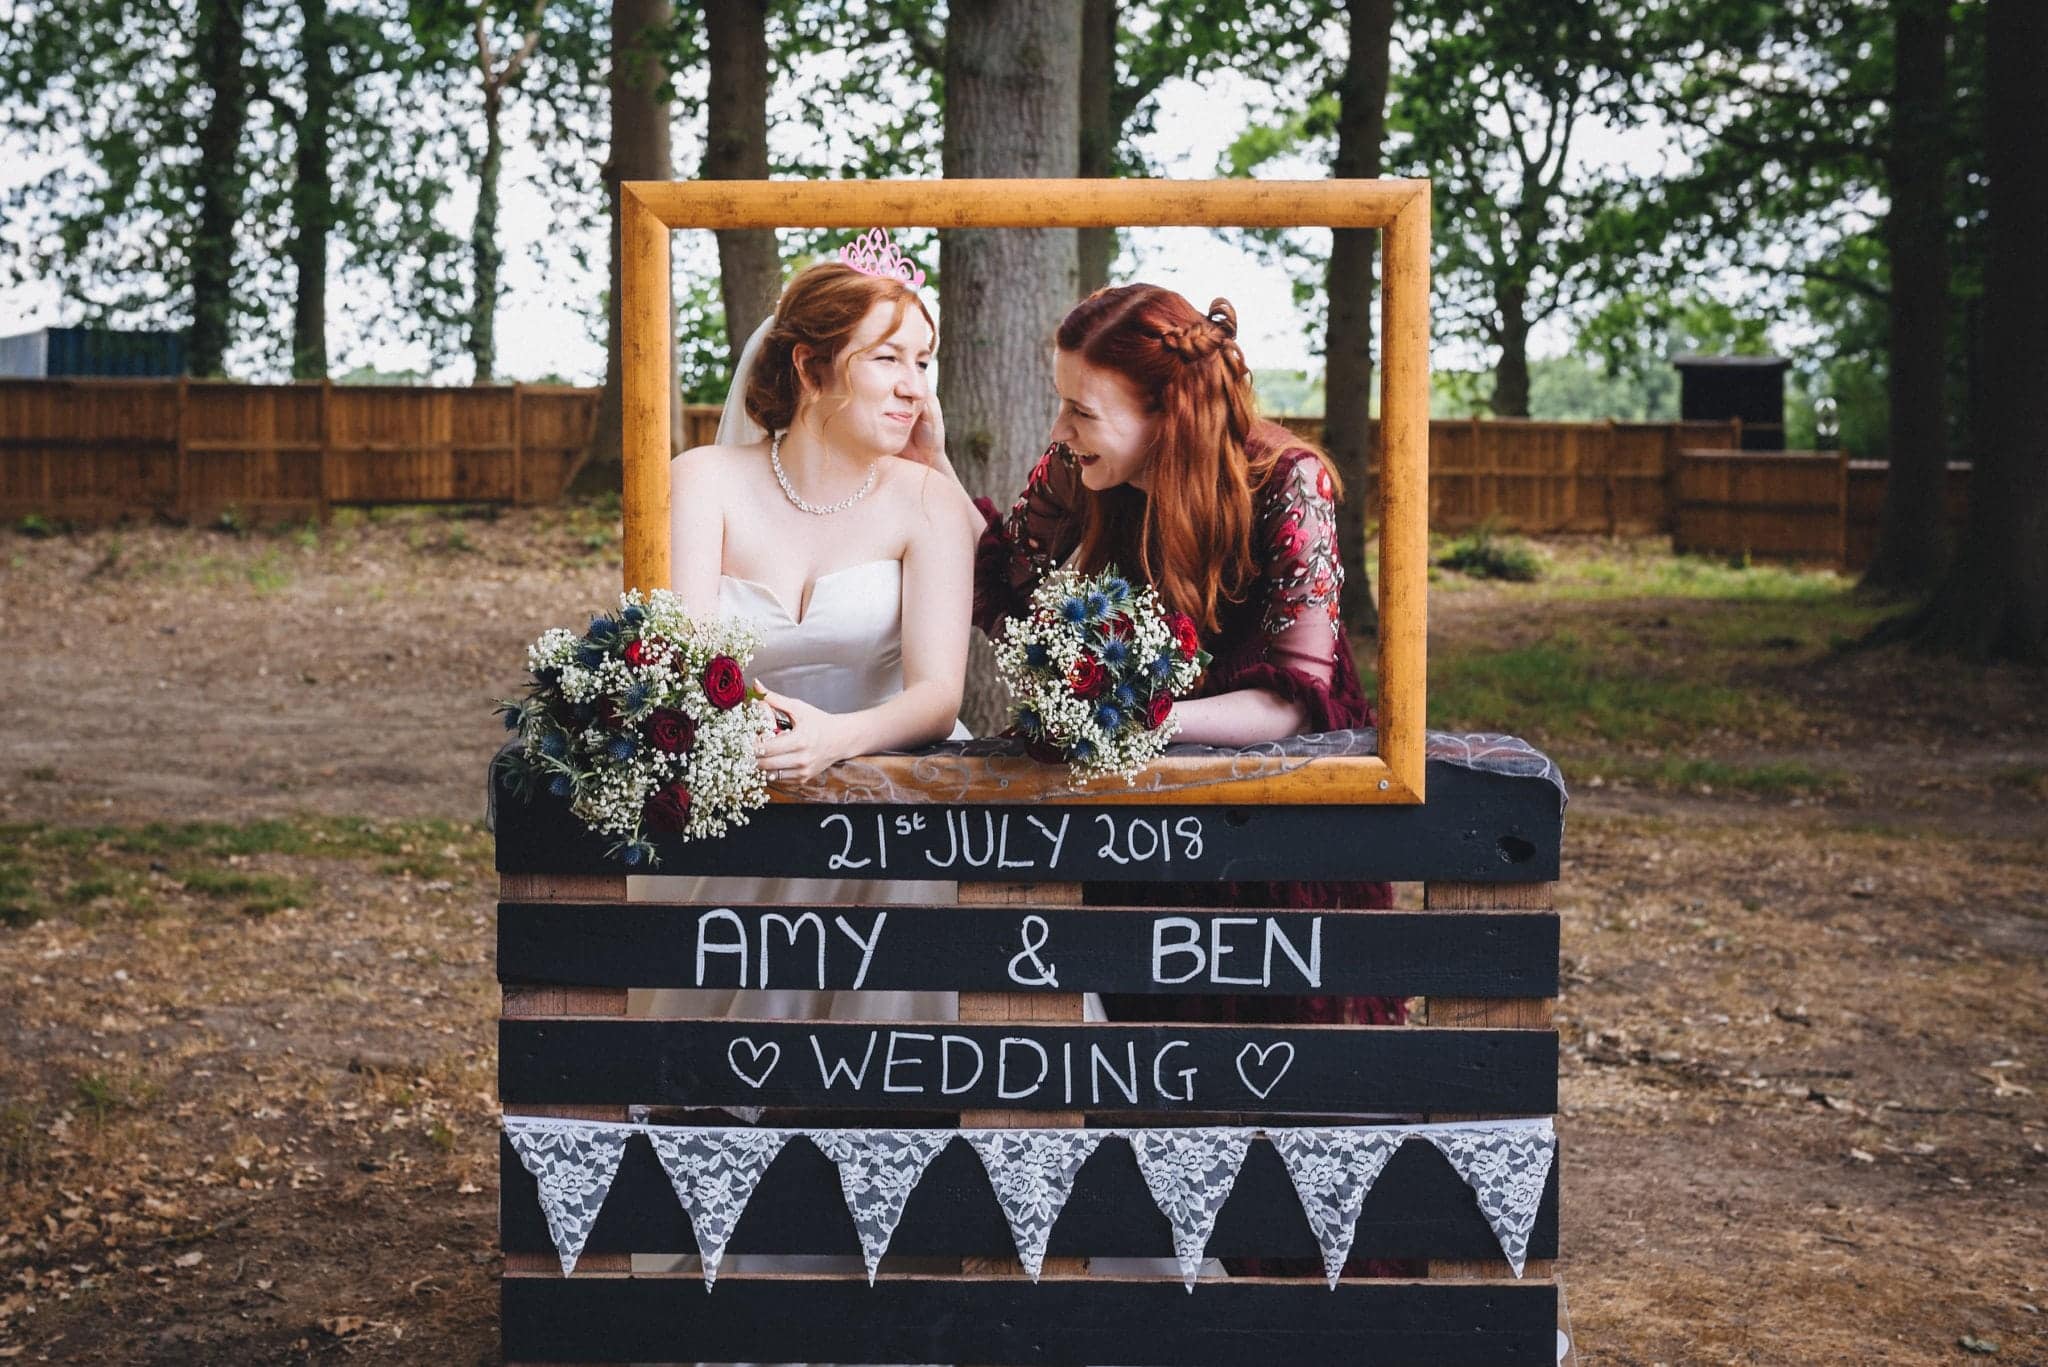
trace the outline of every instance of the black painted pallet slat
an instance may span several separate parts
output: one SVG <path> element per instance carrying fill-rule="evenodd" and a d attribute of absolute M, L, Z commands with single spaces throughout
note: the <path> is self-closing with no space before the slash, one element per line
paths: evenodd
<path fill-rule="evenodd" d="M 654 1277 L 507 1275 L 501 1293 L 504 1348 L 512 1361 L 709 1361 L 1099 1363 L 1168 1367 L 1551 1367 L 1555 1360 L 1556 1292 L 1550 1281 L 1345 1281 L 1333 1292 L 1320 1283 L 1247 1279 L 1204 1282 L 1190 1295 L 1177 1280 L 1049 1278 L 1036 1285 L 1020 1279 L 881 1278 L 872 1288 L 861 1278 L 723 1276 L 709 1293 L 693 1274 Z"/>
<path fill-rule="evenodd" d="M 774 803 L 753 813 L 745 824 L 717 839 L 691 842 L 658 835 L 659 868 L 629 870 L 606 854 L 610 841 L 587 831 L 561 798 L 516 796 L 500 774 L 495 795 L 497 869 L 502 873 L 706 875 L 1002 881 L 1549 881 L 1558 878 L 1563 813 L 1558 790 L 1551 782 L 1431 762 L 1427 769 L 1428 802 L 1418 805 L 1357 806 L 1207 805 L 1114 806 Z"/>
<path fill-rule="evenodd" d="M 639 1019 L 566 1017 L 499 1021 L 499 1095 L 505 1105 L 636 1104 L 677 1106 L 886 1107 L 954 1112 L 966 1109 L 1316 1113 L 1548 1114 L 1556 1110 L 1557 1038 L 1554 1031 L 1399 1027 L 1088 1024 L 1071 1026 Z M 859 1090 L 834 1063 L 861 1067 Z M 974 1048 L 982 1061 L 978 1075 L 968 1074 Z M 1184 1069 L 1198 1070 L 1189 1095 Z"/>
<path fill-rule="evenodd" d="M 870 906 L 597 904 L 504 902 L 498 908 L 498 974 L 504 983 L 566 986 L 1085 992 L 1259 995 L 1421 995 L 1484 998 L 1548 997 L 1557 994 L 1558 918 L 1554 913 L 1432 912 L 923 905 Z"/>
<path fill-rule="evenodd" d="M 1498 1245 L 1469 1188 L 1434 1148 L 1417 1139 L 1399 1149 L 1367 1197 L 1357 1227 L 1353 1256 L 1410 1259 L 1500 1259 Z M 810 1144 L 792 1140 L 763 1175 L 727 1248 L 729 1254 L 857 1255 L 860 1247 L 832 1164 Z M 1081 1170 L 1050 1239 L 1049 1256 L 1172 1257 L 1171 1229 L 1154 1204 L 1126 1144 L 1106 1139 Z M 1014 1257 L 1014 1241 L 978 1157 L 962 1142 L 944 1149 L 918 1181 L 891 1242 L 891 1256 Z M 1270 1144 L 1254 1142 L 1207 1249 L 1214 1257 L 1291 1257 L 1319 1267 L 1319 1251 L 1284 1165 Z M 647 1140 L 631 1139 L 584 1252 L 696 1253 L 691 1227 Z M 501 1237 L 507 1252 L 552 1253 L 553 1246 L 532 1178 L 502 1135 L 500 1146 Z M 1532 1259 L 1556 1257 L 1560 1166 L 1554 1164 L 1527 1251 Z"/>

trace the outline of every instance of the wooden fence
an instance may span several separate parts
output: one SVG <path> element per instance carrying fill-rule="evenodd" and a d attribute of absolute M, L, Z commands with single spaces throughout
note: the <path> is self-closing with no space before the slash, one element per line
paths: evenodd
<path fill-rule="evenodd" d="M 1873 554 L 1888 468 L 1887 462 L 1851 460 L 1845 452 L 1687 450 L 1679 455 L 1672 522 L 1674 549 L 1682 553 L 1750 556 L 1834 566 L 1853 573 L 1865 567 Z M 1966 514 L 1971 465 L 1954 461 L 1948 466 L 1943 516 L 1952 535 L 1961 530 Z"/>
<path fill-rule="evenodd" d="M 559 800 L 496 787 L 500 1095 L 506 1115 L 500 1162 L 503 1353 L 508 1362 L 733 1361 L 1211 1364 L 1543 1364 L 1557 1362 L 1558 1171 L 1554 1134 L 1561 793 L 1546 777 L 1470 768 L 1463 753 L 1429 762 L 1422 806 L 1219 805 L 1156 789 L 1147 806 L 1039 801 L 1018 757 L 921 756 L 914 787 L 833 773 L 715 842 L 656 837 L 664 875 L 960 878 L 958 904 L 754 905 L 727 886 L 702 903 L 639 892 Z M 1267 997 L 1317 993 L 1428 998 L 1410 1026 L 1086 1022 L 1082 992 Z M 634 1016 L 629 988 L 959 991 L 957 1021 Z M 1221 879 L 1419 880 L 1422 911 L 1082 906 L 1084 885 Z M 714 1283 L 658 1254 L 882 1255 L 869 1239 L 879 1218 L 883 1248 L 918 1263 L 789 1275 L 728 1260 Z M 1491 1127 L 1478 1166 L 1357 1117 L 1416 1118 Z M 1256 1276 L 1203 1278 L 1087 1269 L 1088 1257 L 1162 1259 L 1263 1258 Z M 1323 1278 L 1318 1230 L 1353 1228 L 1352 1257 L 1413 1260 L 1408 1276 Z M 1215 1157 L 1188 1126 L 1241 1126 L 1239 1158 Z M 699 1110 L 634 1119 L 632 1108 L 766 1107 L 745 1123 Z M 1046 1131 L 1128 1127 L 1075 1154 Z M 1038 1269 L 1005 1216 L 1042 1221 Z M 1511 1187 L 1523 1194 L 1512 1242 L 1492 1199 Z M 1041 1155 L 1008 1170 L 985 1151 L 1010 1146 Z M 1314 1212 L 1289 1174 L 1316 1167 Z"/>
<path fill-rule="evenodd" d="M 559 499 L 589 443 L 597 393 L 587 389 L 527 385 L 438 388 L 312 383 L 261 385 L 189 380 L 0 380 L 0 517 L 42 516 L 86 522 L 156 514 L 189 521 L 207 521 L 230 509 L 257 519 L 324 518 L 333 504 L 444 502 L 542 503 Z"/>

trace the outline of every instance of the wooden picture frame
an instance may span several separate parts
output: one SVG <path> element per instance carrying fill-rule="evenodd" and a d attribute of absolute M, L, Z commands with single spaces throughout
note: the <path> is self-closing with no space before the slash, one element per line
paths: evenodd
<path fill-rule="evenodd" d="M 992 776 L 978 800 L 997 802 L 1158 802 L 1165 787 L 1179 803 L 1417 804 L 1424 800 L 1426 701 L 1427 488 L 1429 398 L 1430 183 L 1426 180 L 1216 181 L 959 179 L 922 181 L 739 181 L 625 182 L 621 186 L 624 585 L 646 589 L 668 586 L 672 361 L 671 232 L 678 229 L 841 228 L 1325 227 L 1381 229 L 1379 523 L 1378 753 L 1261 766 L 1251 774 L 1232 757 L 1166 757 L 1147 768 L 1149 782 L 1131 791 L 1110 783 L 1072 790 L 1063 767 L 1043 765 Z M 889 789 L 900 802 L 920 786 L 919 757 L 866 757 L 857 797 Z"/>

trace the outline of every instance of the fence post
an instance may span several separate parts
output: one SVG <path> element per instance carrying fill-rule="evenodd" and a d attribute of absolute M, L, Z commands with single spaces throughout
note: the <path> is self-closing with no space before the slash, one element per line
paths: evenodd
<path fill-rule="evenodd" d="M 515 507 L 524 504 L 524 437 L 523 410 L 524 382 L 515 382 L 511 391 L 512 484 L 510 504 Z"/>
<path fill-rule="evenodd" d="M 319 442 L 316 457 L 316 474 L 319 488 L 317 512 L 319 521 L 324 527 L 331 519 L 329 471 L 329 454 L 332 443 L 331 412 L 332 378 L 322 377 L 319 413 Z"/>
<path fill-rule="evenodd" d="M 181 375 L 177 381 L 174 424 L 175 465 L 172 513 L 175 519 L 188 522 L 192 519 L 188 498 L 189 480 L 188 421 L 190 377 Z"/>

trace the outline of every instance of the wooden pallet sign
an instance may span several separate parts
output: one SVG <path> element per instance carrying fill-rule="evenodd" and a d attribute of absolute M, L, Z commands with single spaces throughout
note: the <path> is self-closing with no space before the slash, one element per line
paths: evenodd
<path fill-rule="evenodd" d="M 1418 808 L 1210 807 L 1196 814 L 1220 851 L 1209 878 L 1274 846 L 1297 853 L 1301 877 L 1371 877 L 1376 823 L 1410 822 L 1402 870 L 1429 883 L 1428 911 L 1080 905 L 1075 882 L 1017 880 L 994 859 L 960 869 L 961 905 L 637 902 L 559 804 L 498 794 L 501 1088 L 508 1119 L 500 1166 L 505 1350 L 509 1361 L 1356 1362 L 1534 1364 L 1554 1361 L 1559 1170 L 1547 1118 L 1556 1106 L 1557 919 L 1543 888 L 1556 866 L 1560 795 L 1550 781 L 1432 764 L 1430 802 Z M 1078 993 L 1426 996 L 1426 1024 L 1401 1027 L 1099 1023 L 1079 1019 Z M 664 847 L 662 872 L 902 877 L 897 862 L 848 871 L 846 833 L 908 806 L 789 804 L 756 814 L 771 838 Z M 627 1017 L 627 989 L 960 990 L 959 1020 L 869 1022 Z M 984 1149 L 1036 1133 L 1082 1146 L 1052 1218 L 1030 1248 Z M 1328 1218 L 1302 1186 L 1307 1151 L 1371 1157 L 1372 1174 L 1345 1225 L 1349 1257 L 1407 1260 L 1413 1277 L 1334 1277 Z M 1234 1150 L 1227 1187 L 1193 1253 L 1146 1157 L 1209 1141 Z M 883 1243 L 848 1202 L 849 1164 L 881 1135 L 916 1155 Z M 602 1197 L 582 1221 L 554 1217 L 528 1149 L 563 1133 L 565 1149 L 601 1157 Z M 1547 1146 L 1515 1213 L 1488 1202 L 1457 1146 L 1501 1137 Z M 845 1256 L 849 1270 L 831 1275 L 644 1270 L 646 1256 Z M 736 1219 L 687 1203 L 691 1152 L 727 1171 L 740 1151 L 763 1153 Z M 981 804 L 920 810 L 999 831 L 1047 819 L 1043 808 Z M 1069 807 L 1077 823 L 1172 823 L 1187 813 Z M 1120 882 L 1191 880 L 1186 867 L 1101 860 L 1077 868 L 1125 870 Z M 1145 1276 L 1089 1271 L 1103 1259 L 1151 1259 Z M 1212 1260 L 1258 1259 L 1260 1275 L 1216 1277 Z M 1506 834 L 1534 846 L 1518 860 L 1500 850 Z M 748 1125 L 715 1107 L 765 1108 Z M 1357 837 L 1347 845 L 1326 835 L 1341 820 Z M 577 1239 L 566 1276 L 563 1226 Z"/>

